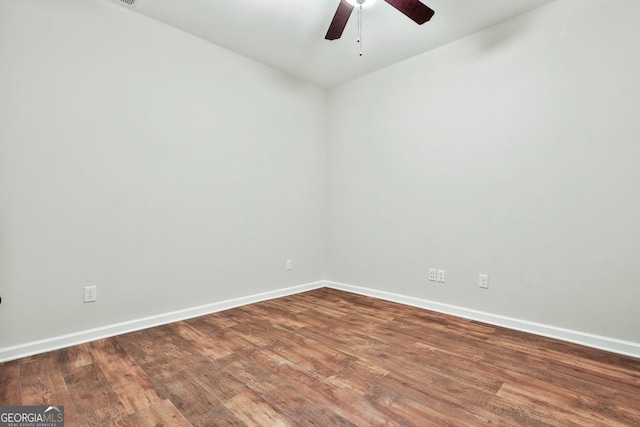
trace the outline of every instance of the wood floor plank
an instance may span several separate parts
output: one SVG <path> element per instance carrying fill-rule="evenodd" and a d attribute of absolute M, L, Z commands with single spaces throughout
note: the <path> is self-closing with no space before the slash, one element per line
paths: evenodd
<path fill-rule="evenodd" d="M 163 400 L 135 413 L 131 414 L 130 418 L 132 423 L 137 427 L 192 427 L 192 425 L 172 403 L 168 400 Z"/>
<path fill-rule="evenodd" d="M 251 348 L 252 344 L 236 334 L 232 333 L 228 327 L 222 327 L 207 317 L 201 317 L 184 322 L 192 328 L 190 329 L 179 324 L 172 325 L 173 330 L 177 328 L 182 337 L 193 344 L 199 342 L 198 348 L 213 357 L 224 357 L 239 351 L 243 351 Z M 206 345 L 207 341 L 211 344 Z"/>
<path fill-rule="evenodd" d="M 159 396 L 170 400 L 186 418 L 195 425 L 215 417 L 234 419 L 222 405 L 221 401 L 245 390 L 245 385 L 232 379 L 220 369 L 221 365 L 214 359 L 208 358 L 175 333 L 173 328 L 156 328 L 159 330 L 150 330 L 139 333 L 130 334 L 117 338 L 121 345 L 136 361 L 154 383 Z M 170 349 L 168 355 L 162 352 L 165 347 Z M 161 347 L 154 347 L 153 342 L 158 343 Z"/>
<path fill-rule="evenodd" d="M 40 405 L 65 406 L 65 421 L 72 423 L 77 422 L 78 418 L 72 397 L 71 392 L 68 388 L 62 371 L 60 361 L 61 359 L 59 350 L 31 357 L 19 361 L 22 405 Z"/>
<path fill-rule="evenodd" d="M 210 406 L 206 412 L 198 416 L 192 417 L 190 420 L 192 425 L 196 426 L 237 427 L 245 427 L 248 425 L 234 415 L 228 408 L 221 403 L 215 403 Z"/>
<path fill-rule="evenodd" d="M 389 421 L 384 415 L 369 407 L 365 408 L 361 406 L 360 395 L 345 387 L 336 387 L 336 383 L 312 370 L 310 371 L 268 350 L 256 351 L 250 355 L 251 360 L 267 369 L 270 373 L 279 377 L 287 378 L 290 385 L 294 386 L 296 390 L 324 406 L 356 425 L 361 426 L 368 426 L 383 425 Z M 371 380 L 370 374 L 365 377 L 359 375 L 357 379 Z"/>
<path fill-rule="evenodd" d="M 457 384 L 471 384 L 472 386 L 466 388 L 466 393 L 469 398 L 475 394 L 485 398 L 487 393 L 495 393 L 502 384 L 502 380 L 487 376 L 479 372 L 477 367 L 466 370 L 457 365 L 458 360 L 453 358 L 439 362 L 433 353 L 415 352 L 406 346 L 401 358 L 389 356 L 389 352 L 383 353 L 370 353 L 375 356 L 363 356 L 362 351 L 359 357 L 371 366 L 378 364 L 377 368 L 392 371 L 399 364 L 404 365 L 411 375 L 401 375 L 400 380 L 417 383 L 433 392 L 439 391 L 445 399 L 453 390 Z M 340 337 L 350 337 L 354 334 L 340 333 L 333 331 L 324 338 L 332 343 L 332 347 L 353 355 L 359 353 L 351 350 L 348 342 L 340 342 Z M 457 389 L 462 388 L 458 385 Z"/>
<path fill-rule="evenodd" d="M 277 310 L 269 309 L 264 303 L 260 303 L 252 305 L 245 306 L 238 309 L 256 318 L 260 319 L 264 322 L 286 330 L 291 331 L 308 326 L 304 321 L 297 319 L 296 313 L 287 313 L 281 310 Z"/>
<path fill-rule="evenodd" d="M 254 347 L 261 348 L 266 347 L 288 339 L 291 334 L 287 331 L 277 328 L 258 320 L 247 316 L 247 318 L 242 322 L 229 329 L 247 341 L 252 343 Z"/>
<path fill-rule="evenodd" d="M 338 426 L 478 426 L 563 426 L 567 425 L 640 426 L 640 359 L 632 358 L 364 296 L 323 288 L 171 324 L 0 364 L 0 404 L 65 405 L 66 426 L 279 426 L 307 425 Z"/>
<path fill-rule="evenodd" d="M 141 368 L 135 365 L 131 359 L 121 348 L 114 338 L 92 342 L 87 350 L 93 360 L 100 368 L 111 388 L 124 408 L 126 413 L 133 413 L 149 407 L 162 401 L 150 380 Z"/>
<path fill-rule="evenodd" d="M 248 426 L 254 426 L 258 427 L 265 426 L 291 426 L 296 425 L 285 416 L 281 414 L 275 409 L 271 407 L 257 394 L 251 390 L 247 390 L 223 402 L 232 413 L 236 417 Z"/>
<path fill-rule="evenodd" d="M 75 369 L 64 375 L 64 380 L 72 398 L 73 404 L 79 420 L 94 420 L 90 423 L 114 422 L 114 418 L 111 415 L 111 410 L 124 418 L 127 412 L 105 375 L 98 365 L 94 363 Z M 67 415 L 65 410 L 65 420 Z M 111 408 L 106 411 L 105 408 Z"/>
<path fill-rule="evenodd" d="M 564 362 L 554 362 L 550 363 L 546 378 L 553 377 L 550 381 L 563 387 L 569 390 L 588 395 L 593 396 L 597 399 L 603 401 L 609 399 L 634 410 L 640 412 L 640 400 L 634 397 L 640 395 L 640 382 L 630 383 L 624 380 L 614 380 L 601 375 L 596 376 L 579 368 L 570 365 Z"/>
<path fill-rule="evenodd" d="M 188 367 L 188 363 L 195 363 L 201 360 L 207 360 L 206 356 L 202 355 L 199 351 L 191 346 L 181 337 L 174 333 L 173 325 L 169 325 L 123 335 L 116 338 L 117 342 L 128 355 L 149 374 L 165 370 L 174 371 L 177 367 Z"/>
<path fill-rule="evenodd" d="M 87 343 L 62 349 L 58 353 L 58 362 L 63 373 L 67 373 L 74 369 L 92 364 L 94 362 L 93 357 L 90 351 L 92 343 Z"/>
<path fill-rule="evenodd" d="M 413 372 L 425 375 L 432 373 L 458 380 L 468 382 L 478 388 L 495 393 L 502 384 L 502 379 L 478 374 L 478 364 L 441 351 L 435 348 L 425 348 L 422 344 L 423 338 L 418 339 L 399 333 L 392 328 L 389 329 L 390 333 L 379 334 L 375 329 L 369 329 L 366 336 L 341 328 L 333 328 L 323 333 L 327 341 L 339 342 L 334 345 L 341 345 L 341 351 L 355 355 L 366 349 L 366 353 L 377 355 L 371 359 L 371 364 L 378 360 L 383 361 L 390 367 L 400 363 L 411 366 Z M 390 347 L 404 347 L 404 351 L 396 357 L 389 351 Z M 429 372 L 420 372 L 425 368 Z"/>
<path fill-rule="evenodd" d="M 10 362 L 0 363 L 0 406 L 21 405 L 22 403 L 22 395 L 20 380 L 20 367 L 18 361 L 12 361 Z"/>
<path fill-rule="evenodd" d="M 618 414 L 613 414 L 609 411 L 599 413 L 588 410 L 588 405 L 584 404 L 580 396 L 567 396 L 565 392 L 550 384 L 539 384 L 535 386 L 531 382 L 524 384 L 505 383 L 496 395 L 508 401 L 514 406 L 523 406 L 532 404 L 539 408 L 543 408 L 545 417 L 552 421 L 568 424 L 572 423 L 586 425 L 624 426 L 625 424 L 613 419 L 609 415 L 619 418 Z"/>
<path fill-rule="evenodd" d="M 239 316 L 240 313 L 236 310 L 225 310 L 227 311 L 218 312 L 205 316 L 199 318 L 209 320 L 211 323 L 222 328 L 226 328 L 234 326 L 240 321 Z"/>
<path fill-rule="evenodd" d="M 226 366 L 225 371 L 244 383 L 254 393 L 258 394 L 269 407 L 276 409 L 290 420 L 289 425 L 309 425 L 309 418 L 319 425 L 354 425 L 329 409 L 317 403 L 310 397 L 300 393 L 286 379 L 271 373 L 268 368 L 254 363 L 244 358 L 239 358 Z M 229 405 L 229 401 L 224 403 Z"/>

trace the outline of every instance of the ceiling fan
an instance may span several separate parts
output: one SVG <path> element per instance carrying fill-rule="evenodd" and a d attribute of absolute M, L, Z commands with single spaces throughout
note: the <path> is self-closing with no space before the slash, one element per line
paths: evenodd
<path fill-rule="evenodd" d="M 359 5 L 361 8 L 366 2 L 371 2 L 374 0 L 340 0 L 337 10 L 326 34 L 325 39 L 330 40 L 335 40 L 341 37 L 348 20 L 354 8 L 354 5 Z M 418 0 L 383 0 L 391 5 L 418 24 L 421 25 L 430 20 L 435 12 Z"/>

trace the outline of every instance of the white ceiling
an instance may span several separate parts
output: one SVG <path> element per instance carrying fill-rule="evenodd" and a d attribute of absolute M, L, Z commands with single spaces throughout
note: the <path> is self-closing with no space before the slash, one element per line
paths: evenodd
<path fill-rule="evenodd" d="M 329 42 L 324 37 L 340 0 L 137 0 L 132 10 L 213 43 L 325 88 L 337 85 L 414 56 L 548 3 L 554 0 L 421 0 L 435 11 L 435 15 L 429 22 L 419 26 L 382 0 L 363 10 L 363 57 L 358 56 L 357 33 L 357 14 L 354 10 L 341 39 Z"/>

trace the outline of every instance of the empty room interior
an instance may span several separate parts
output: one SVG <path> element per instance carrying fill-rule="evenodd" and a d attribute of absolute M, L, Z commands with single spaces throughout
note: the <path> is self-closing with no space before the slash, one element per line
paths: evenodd
<path fill-rule="evenodd" d="M 412 1 L 380 0 L 351 7 L 341 0 L 251 0 L 244 2 L 149 0 L 0 0 L 0 407 L 54 406 L 63 409 L 66 425 L 170 426 L 399 425 L 640 425 L 640 3 L 636 0 L 420 0 L 436 13 L 419 26 L 401 8 Z M 352 11 L 340 38 L 327 40 L 341 9 Z"/>

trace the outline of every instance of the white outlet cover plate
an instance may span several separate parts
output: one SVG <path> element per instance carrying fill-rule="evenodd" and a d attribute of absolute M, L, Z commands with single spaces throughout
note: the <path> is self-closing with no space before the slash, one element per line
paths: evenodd
<path fill-rule="evenodd" d="M 91 302 L 95 302 L 97 298 L 97 287 L 95 286 L 87 286 L 85 287 L 84 288 L 84 302 L 87 303 Z"/>
<path fill-rule="evenodd" d="M 486 274 L 480 274 L 479 277 L 479 287 L 483 289 L 488 289 L 489 280 L 489 276 Z"/>

